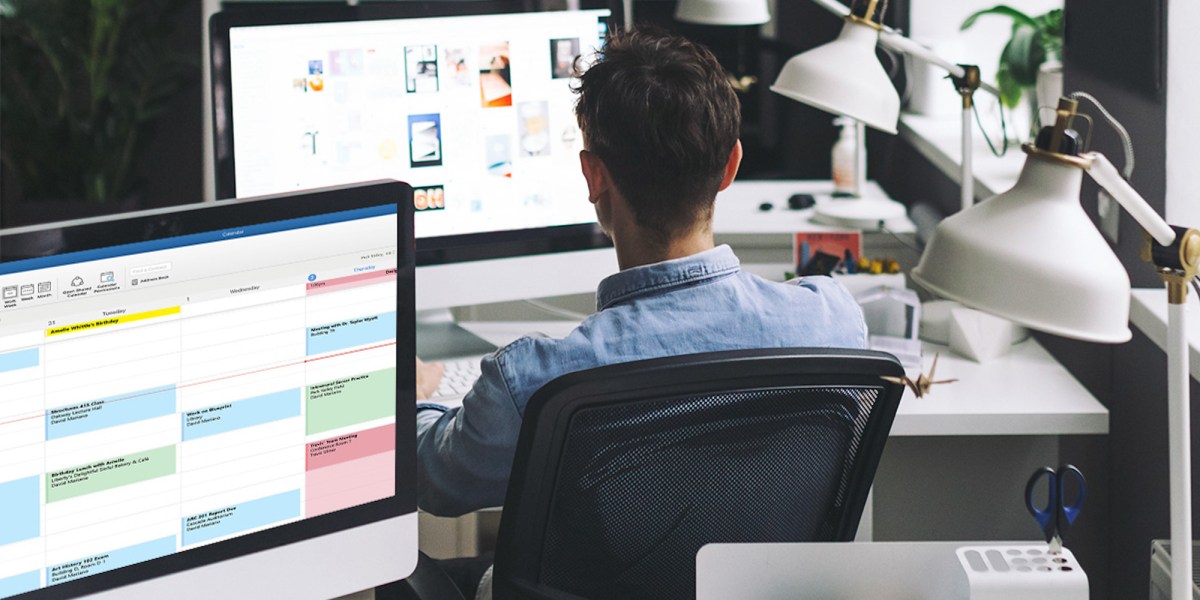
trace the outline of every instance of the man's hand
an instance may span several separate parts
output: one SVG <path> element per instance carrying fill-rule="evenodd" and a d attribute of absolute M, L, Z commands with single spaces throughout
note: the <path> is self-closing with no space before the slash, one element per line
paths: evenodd
<path fill-rule="evenodd" d="M 417 400 L 421 401 L 428 400 L 437 389 L 444 374 L 444 365 L 440 362 L 425 363 L 416 357 L 416 390 Z"/>

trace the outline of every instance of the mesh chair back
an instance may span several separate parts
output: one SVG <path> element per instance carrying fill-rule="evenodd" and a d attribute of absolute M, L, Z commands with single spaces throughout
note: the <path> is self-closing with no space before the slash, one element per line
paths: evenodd
<path fill-rule="evenodd" d="M 570 374 L 549 383 L 532 398 L 525 416 L 497 545 L 494 598 L 549 597 L 682 599 L 695 597 L 695 554 L 705 543 L 827 541 L 852 540 L 902 389 L 879 378 L 904 372 L 892 356 L 868 351 L 776 349 L 711 353 L 627 363 Z"/>

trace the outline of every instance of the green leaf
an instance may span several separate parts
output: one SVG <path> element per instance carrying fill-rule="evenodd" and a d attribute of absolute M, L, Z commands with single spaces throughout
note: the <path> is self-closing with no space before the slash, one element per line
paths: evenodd
<path fill-rule="evenodd" d="M 1012 19 L 1014 23 L 1036 28 L 1037 24 L 1034 19 L 1021 11 L 1006 5 L 998 5 L 990 8 L 978 11 L 967 17 L 960 27 L 960 30 L 965 30 L 973 26 L 979 17 L 986 15 L 993 15 L 1006 16 Z"/>
<path fill-rule="evenodd" d="M 1023 94 L 1023 88 L 1012 77 L 1006 65 L 1001 64 L 996 76 L 997 86 L 1000 93 L 1000 98 L 1006 108 L 1015 109 L 1019 104 Z"/>
<path fill-rule="evenodd" d="M 1038 71 L 1040 66 L 1046 57 L 1046 53 L 1040 42 L 1038 32 L 1031 28 L 1022 26 L 1015 29 L 1011 38 L 1001 54 L 1001 62 L 1006 65 L 1014 81 L 1021 86 L 1029 87 L 1036 85 Z"/>
<path fill-rule="evenodd" d="M 1035 19 L 1037 28 L 1045 35 L 1054 36 L 1062 38 L 1064 34 L 1064 13 L 1062 9 L 1054 9 L 1040 16 Z"/>
<path fill-rule="evenodd" d="M 1064 35 L 1064 18 L 1062 9 L 1055 9 L 1037 18 L 1041 44 L 1045 51 L 1047 60 L 1061 60 Z"/>

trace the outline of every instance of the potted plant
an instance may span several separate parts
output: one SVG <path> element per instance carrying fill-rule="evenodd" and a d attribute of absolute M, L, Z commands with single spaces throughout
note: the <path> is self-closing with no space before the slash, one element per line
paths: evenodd
<path fill-rule="evenodd" d="M 150 133 L 181 88 L 198 76 L 197 60 L 171 47 L 172 24 L 188 0 L 0 0 L 0 52 L 4 63 L 0 73 L 0 153 L 8 193 L 17 189 L 25 207 L 38 202 L 34 215 L 20 220 L 49 220 L 128 210 L 141 185 L 138 165 Z M 6 223 L 12 224 L 12 215 L 5 215 Z"/>
<path fill-rule="evenodd" d="M 987 15 L 996 15 L 1009 18 L 1012 22 L 1011 35 L 1001 54 L 996 75 L 996 83 L 1001 95 L 1001 100 L 1007 108 L 1015 109 L 1031 90 L 1037 90 L 1031 101 L 1035 102 L 1033 119 L 1036 124 L 1036 108 L 1045 105 L 1055 105 L 1057 99 L 1062 93 L 1062 53 L 1064 29 L 1064 14 L 1062 9 L 1055 9 L 1035 17 L 1006 5 L 998 5 L 973 13 L 962 24 L 959 30 L 965 30 L 973 26 L 980 17 Z"/>

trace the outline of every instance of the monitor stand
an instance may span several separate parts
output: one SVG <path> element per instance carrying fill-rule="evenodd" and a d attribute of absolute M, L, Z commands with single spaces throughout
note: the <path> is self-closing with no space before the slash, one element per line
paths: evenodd
<path fill-rule="evenodd" d="M 418 311 L 416 319 L 416 348 L 418 357 L 426 361 L 432 361 L 469 356 L 476 356 L 493 352 L 497 347 L 463 328 L 455 322 L 449 310 L 444 309 Z"/>

